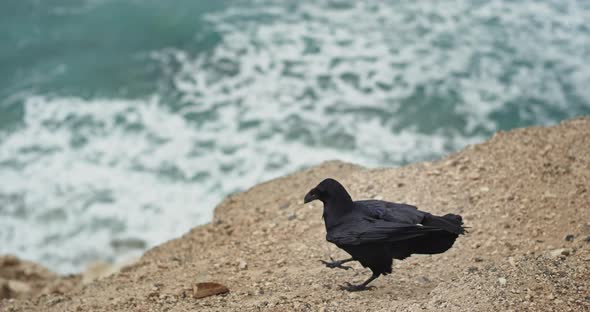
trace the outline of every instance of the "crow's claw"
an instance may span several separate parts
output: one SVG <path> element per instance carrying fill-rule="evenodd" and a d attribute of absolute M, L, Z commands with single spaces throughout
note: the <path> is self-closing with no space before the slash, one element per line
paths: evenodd
<path fill-rule="evenodd" d="M 346 270 L 351 269 L 351 267 L 342 265 L 342 262 L 340 261 L 335 261 L 330 257 L 331 262 L 320 260 L 326 267 L 331 268 L 340 268 Z"/>
<path fill-rule="evenodd" d="M 346 282 L 345 285 L 341 285 L 338 287 L 342 290 L 345 290 L 351 292 L 362 291 L 369 290 L 375 287 L 371 286 L 367 286 L 360 284 L 362 285 L 356 285 Z"/>

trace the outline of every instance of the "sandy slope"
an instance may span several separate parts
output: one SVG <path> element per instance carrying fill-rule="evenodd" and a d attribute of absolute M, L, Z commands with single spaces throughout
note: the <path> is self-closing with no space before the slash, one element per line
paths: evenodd
<path fill-rule="evenodd" d="M 487 142 L 468 148 L 434 163 L 421 163 L 394 169 L 367 169 L 339 162 L 328 162 L 317 167 L 259 185 L 245 192 L 231 196 L 218 206 L 213 223 L 195 228 L 185 236 L 149 250 L 140 261 L 115 275 L 61 295 L 44 295 L 31 300 L 5 300 L 0 305 L 2 311 L 320 311 L 508 311 L 590 311 L 590 242 L 585 241 L 590 235 L 590 118 L 569 121 L 551 128 L 529 128 L 498 134 Z M 347 281 L 362 281 L 371 273 L 357 264 L 349 271 L 324 268 L 318 260 L 330 257 L 340 258 L 346 255 L 325 241 L 320 203 L 302 205 L 303 194 L 324 177 L 333 177 L 343 182 L 355 199 L 374 198 L 411 203 L 437 214 L 460 213 L 471 230 L 468 235 L 461 237 L 448 253 L 432 256 L 415 256 L 395 264 L 394 273 L 375 282 L 376 289 L 358 293 L 340 291 L 337 286 Z M 230 287 L 230 294 L 196 300 L 192 296 L 193 284 L 204 281 L 216 281 Z M 573 241 L 563 239 L 569 234 L 573 235 Z"/>

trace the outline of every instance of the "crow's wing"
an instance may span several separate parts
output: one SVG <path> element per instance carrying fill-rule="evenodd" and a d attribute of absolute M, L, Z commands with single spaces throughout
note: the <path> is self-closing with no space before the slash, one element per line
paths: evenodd
<path fill-rule="evenodd" d="M 395 203 L 377 200 L 364 200 L 355 202 L 355 210 L 360 211 L 365 215 L 371 218 L 373 218 L 393 222 L 413 225 L 422 223 L 424 218 L 428 213 L 418 210 L 417 207 L 407 204 Z"/>
<path fill-rule="evenodd" d="M 441 231 L 441 229 L 434 227 L 381 220 L 363 217 L 344 223 L 328 231 L 326 240 L 337 245 L 355 245 L 368 244 L 382 242 L 393 242 L 405 240 L 424 235 L 431 232 Z"/>

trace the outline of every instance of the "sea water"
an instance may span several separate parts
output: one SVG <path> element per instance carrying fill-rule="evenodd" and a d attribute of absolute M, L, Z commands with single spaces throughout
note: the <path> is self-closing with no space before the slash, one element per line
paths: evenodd
<path fill-rule="evenodd" d="M 210 220 L 215 206 L 225 195 L 253 186 L 257 183 L 333 158 L 369 166 L 392 166 L 435 158 L 490 137 L 495 131 L 533 125 L 551 125 L 568 118 L 590 113 L 590 2 L 585 0 L 521 1 L 296 1 L 90 0 L 3 0 L 0 4 L 0 254 L 10 253 L 39 262 L 61 273 L 76 272 L 95 260 L 120 261 Z"/>

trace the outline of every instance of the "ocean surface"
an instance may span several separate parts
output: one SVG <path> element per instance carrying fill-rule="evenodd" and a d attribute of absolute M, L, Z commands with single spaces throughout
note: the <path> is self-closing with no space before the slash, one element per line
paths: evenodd
<path fill-rule="evenodd" d="M 324 160 L 339 159 L 369 166 L 396 166 L 415 161 L 435 159 L 470 144 L 483 141 L 497 131 L 533 125 L 549 125 L 590 111 L 590 0 L 517 1 L 294 1 L 98 0 L 3 0 L 0 4 L 0 254 L 10 253 L 39 262 L 61 273 L 81 271 L 94 260 L 121 261 L 211 220 L 214 207 L 226 195 Z"/>

